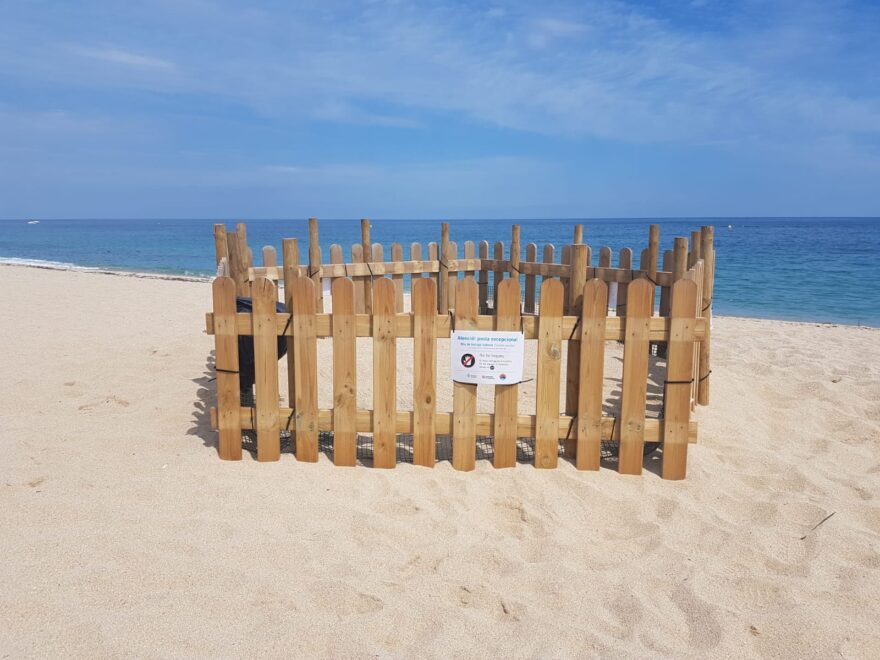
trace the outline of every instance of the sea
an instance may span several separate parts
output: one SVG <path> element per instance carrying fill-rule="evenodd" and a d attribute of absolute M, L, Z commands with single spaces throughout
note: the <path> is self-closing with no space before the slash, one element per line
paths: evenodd
<path fill-rule="evenodd" d="M 557 251 L 572 240 L 573 224 L 584 225 L 584 240 L 592 246 L 594 263 L 602 246 L 611 246 L 616 256 L 620 248 L 633 247 L 636 263 L 641 249 L 647 246 L 649 224 L 660 224 L 661 251 L 672 248 L 674 238 L 711 223 L 715 228 L 716 263 L 715 314 L 880 327 L 880 218 L 668 218 L 606 219 L 450 220 L 451 237 L 461 248 L 466 240 L 510 243 L 511 225 L 520 224 L 522 249 L 529 242 L 537 243 L 540 255 L 545 243 L 555 244 Z M 108 270 L 178 276 L 211 277 L 214 272 L 213 224 L 218 220 L 41 219 L 36 224 L 30 219 L 0 220 L 0 262 L 64 268 Z M 388 256 L 392 242 L 401 243 L 408 258 L 410 243 L 440 241 L 440 220 L 376 220 L 371 220 L 372 241 L 382 243 Z M 248 241 L 258 261 L 262 245 L 274 245 L 280 255 L 282 238 L 299 238 L 303 256 L 308 239 L 308 223 L 306 218 L 289 220 L 247 220 Z M 360 220 L 320 220 L 319 227 L 324 261 L 329 261 L 329 246 L 340 243 L 348 256 L 351 244 L 360 242 Z"/>

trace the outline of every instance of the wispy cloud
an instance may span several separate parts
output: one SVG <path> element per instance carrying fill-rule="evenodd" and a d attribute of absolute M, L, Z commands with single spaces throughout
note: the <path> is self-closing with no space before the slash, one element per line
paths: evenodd
<path fill-rule="evenodd" d="M 71 51 L 76 54 L 99 61 L 131 68 L 145 70 L 174 71 L 177 67 L 173 62 L 156 57 L 135 53 L 112 47 L 98 47 L 72 46 Z"/>

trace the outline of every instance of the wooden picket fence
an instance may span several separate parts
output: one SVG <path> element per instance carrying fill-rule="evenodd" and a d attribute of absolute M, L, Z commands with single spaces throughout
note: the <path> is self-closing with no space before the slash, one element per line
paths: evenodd
<path fill-rule="evenodd" d="M 627 474 L 641 474 L 645 443 L 662 443 L 662 478 L 685 478 L 688 444 L 697 440 L 697 427 L 691 416 L 695 405 L 708 403 L 710 318 L 714 259 L 711 226 L 694 233 L 689 251 L 687 238 L 677 238 L 659 270 L 659 229 L 653 225 L 638 269 L 632 268 L 632 250 L 621 250 L 618 267 L 611 267 L 611 248 L 601 248 L 596 267 L 579 227 L 556 263 L 552 246 L 545 247 L 542 262 L 536 260 L 537 246 L 527 245 L 525 261 L 520 259 L 519 227 L 514 227 L 507 260 L 500 243 L 489 260 L 487 243 L 466 245 L 461 259 L 444 223 L 439 245 L 430 244 L 426 261 L 414 245 L 406 262 L 399 246 L 392 248 L 392 261 L 384 261 L 382 248 L 369 242 L 369 223 L 362 224 L 363 241 L 350 263 L 341 263 L 341 248 L 331 247 L 331 264 L 322 264 L 316 221 L 310 223 L 309 265 L 300 265 L 296 239 L 283 240 L 283 264 L 278 267 L 271 250 L 263 250 L 264 266 L 254 267 L 243 224 L 230 237 L 222 224 L 214 229 L 220 275 L 213 283 L 213 312 L 206 316 L 207 331 L 216 337 L 217 407 L 211 411 L 222 459 L 236 460 L 242 457 L 242 430 L 255 431 L 257 460 L 270 461 L 280 458 L 282 431 L 289 432 L 298 461 L 317 461 L 320 434 L 332 434 L 332 458 L 337 465 L 356 464 L 358 434 L 372 434 L 372 465 L 388 469 L 397 463 L 397 436 L 412 435 L 412 462 L 429 467 L 435 465 L 437 437 L 451 436 L 451 465 L 460 470 L 474 469 L 478 436 L 494 437 L 493 465 L 508 468 L 516 464 L 518 438 L 534 438 L 534 466 L 555 468 L 561 451 L 578 469 L 599 470 L 603 443 L 619 443 L 618 471 Z M 455 330 L 522 330 L 525 340 L 537 342 L 536 414 L 518 414 L 519 384 L 494 386 L 494 413 L 477 413 L 477 385 L 454 382 L 452 411 L 437 410 L 437 344 Z M 603 415 L 604 354 L 607 342 L 623 342 L 622 394 L 618 416 Z M 649 355 L 654 345 L 667 357 L 662 418 L 646 418 Z M 412 337 L 413 410 L 397 410 L 397 341 Z M 253 336 L 256 378 L 254 406 L 243 406 L 240 399 L 238 336 Z M 372 409 L 358 409 L 357 337 L 372 338 Z M 332 339 L 333 408 L 319 409 L 317 340 Z M 287 338 L 287 408 L 279 403 L 278 336 Z M 236 295 L 250 295 L 253 313 L 236 313 Z M 330 279 L 330 313 L 324 311 L 323 280 Z M 410 277 L 411 305 L 405 310 L 403 275 Z M 285 313 L 275 311 L 283 282 Z M 567 351 L 567 375 L 561 374 L 562 350 Z M 609 292 L 614 288 L 617 295 L 609 315 Z M 660 287 L 659 314 L 655 314 L 656 287 Z M 565 404 L 561 412 L 559 401 L 564 386 Z"/>

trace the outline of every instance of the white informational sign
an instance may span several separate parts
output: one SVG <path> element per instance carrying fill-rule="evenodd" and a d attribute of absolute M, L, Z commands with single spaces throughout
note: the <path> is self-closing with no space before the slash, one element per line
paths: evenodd
<path fill-rule="evenodd" d="M 454 331 L 451 337 L 451 370 L 452 378 L 455 382 L 498 385 L 519 383 L 523 379 L 524 335 L 520 332 L 486 331 Z"/>

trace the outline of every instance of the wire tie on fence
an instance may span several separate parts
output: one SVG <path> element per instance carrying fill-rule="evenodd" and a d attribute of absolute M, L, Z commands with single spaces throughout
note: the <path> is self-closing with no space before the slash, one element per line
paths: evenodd
<path fill-rule="evenodd" d="M 581 321 L 581 317 L 579 315 L 577 318 L 576 316 L 576 321 L 570 335 L 568 339 L 570 341 L 572 340 L 579 326 Z"/>
<path fill-rule="evenodd" d="M 371 266 L 371 262 L 367 261 L 365 261 L 365 264 L 367 267 L 371 277 L 375 277 L 374 276 Z"/>
<path fill-rule="evenodd" d="M 447 313 L 449 317 L 450 321 L 450 326 L 451 332 L 455 332 L 455 319 L 453 310 L 448 310 Z"/>
<path fill-rule="evenodd" d="M 690 380 L 682 380 L 676 381 L 664 380 L 664 384 L 670 385 L 668 384 L 676 385 L 685 384 L 689 385 L 693 383 L 695 379 L 691 378 Z"/>
<path fill-rule="evenodd" d="M 711 368 L 705 375 L 699 378 L 698 382 L 702 382 L 707 379 L 712 372 Z"/>
<path fill-rule="evenodd" d="M 287 331 L 290 327 L 292 322 L 293 315 L 291 312 L 288 316 L 288 318 L 284 328 L 281 334 L 286 336 L 287 332 Z"/>
<path fill-rule="evenodd" d="M 290 430 L 290 425 L 292 420 L 295 415 L 296 410 L 291 410 L 290 416 L 289 414 L 285 427 L 285 430 L 289 432 Z"/>
<path fill-rule="evenodd" d="M 237 370 L 231 370 L 215 367 L 215 371 L 221 373 L 234 374 L 238 374 L 241 373 Z"/>
<path fill-rule="evenodd" d="M 576 415 L 571 418 L 571 419 L 569 423 L 567 432 L 565 437 L 564 440 L 567 441 L 570 439 L 570 435 L 578 416 Z"/>
<path fill-rule="evenodd" d="M 611 434 L 609 439 L 612 443 L 614 439 L 614 434 L 616 426 L 617 419 L 616 417 L 612 417 L 612 425 Z"/>
<path fill-rule="evenodd" d="M 712 300 L 710 299 L 707 303 L 702 309 L 703 313 L 704 312 L 709 309 L 712 305 Z"/>

